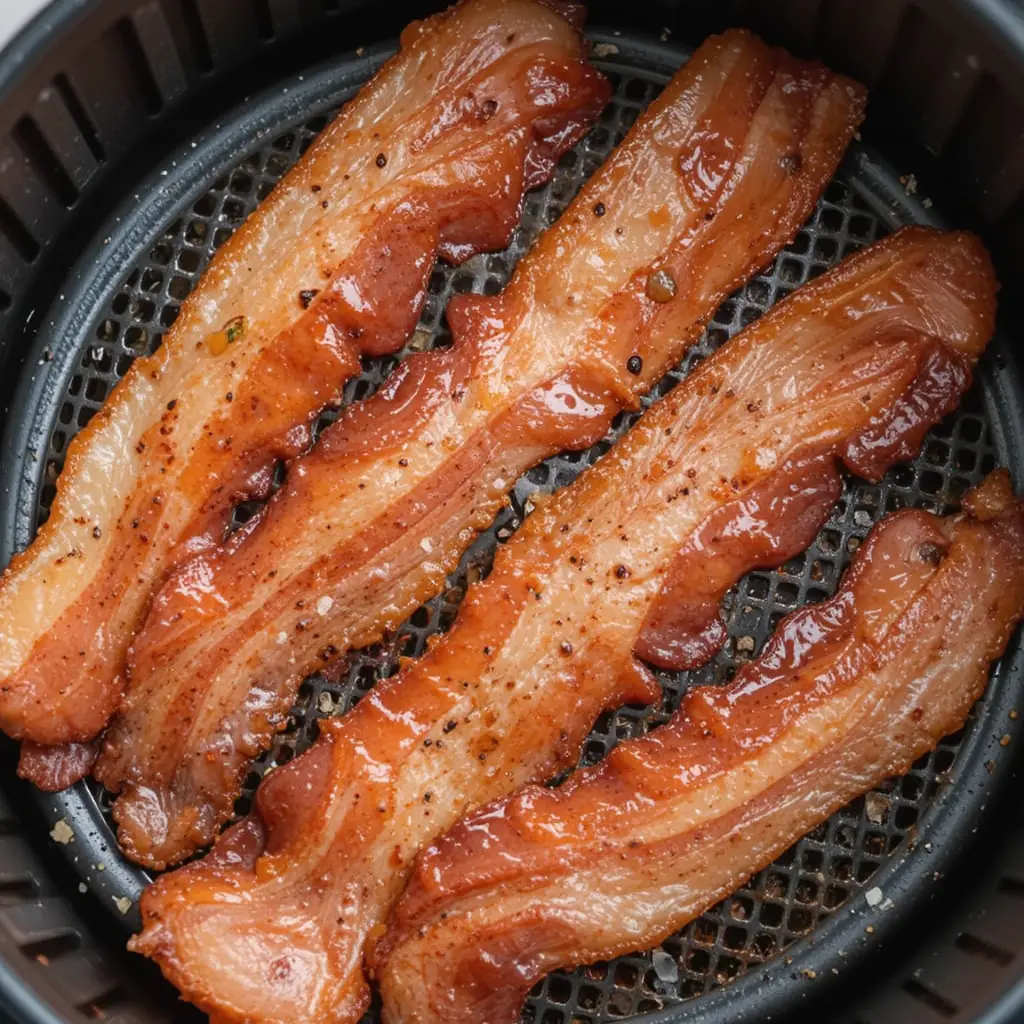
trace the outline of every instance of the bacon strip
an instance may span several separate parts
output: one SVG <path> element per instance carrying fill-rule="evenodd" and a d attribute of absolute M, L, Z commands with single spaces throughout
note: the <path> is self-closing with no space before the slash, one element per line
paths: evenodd
<path fill-rule="evenodd" d="M 435 253 L 456 261 L 506 244 L 519 216 L 523 192 L 547 179 L 558 157 L 580 137 L 607 100 L 608 84 L 583 61 L 584 43 L 576 27 L 539 0 L 468 0 L 451 11 L 408 28 L 400 51 L 343 112 L 288 177 L 218 254 L 155 355 L 138 361 L 71 447 L 50 518 L 28 550 L 15 558 L 0 582 L 0 726 L 11 736 L 48 744 L 91 740 L 107 723 L 121 695 L 125 654 L 155 588 L 174 564 L 221 539 L 232 507 L 241 499 L 266 496 L 276 463 L 306 450 L 318 412 L 339 398 L 343 383 L 359 370 L 359 357 L 395 351 L 416 325 Z"/>
<path fill-rule="evenodd" d="M 675 363 L 725 296 L 776 253 L 808 215 L 861 117 L 864 91 L 818 65 L 800 63 L 739 31 L 706 42 L 555 226 L 524 261 L 500 297 L 462 296 L 447 307 L 455 345 L 409 359 L 375 398 L 350 408 L 293 471 L 259 523 L 182 567 L 161 591 L 133 651 L 131 688 L 122 713 L 109 733 L 96 776 L 121 795 L 115 806 L 122 847 L 130 857 L 154 868 L 175 863 L 211 840 L 230 813 L 249 764 L 285 723 L 301 678 L 340 654 L 378 639 L 437 591 L 477 532 L 490 523 L 516 477 L 559 449 L 586 447 L 602 437 L 613 418 Z"/>
<path fill-rule="evenodd" d="M 224 835 L 206 859 L 161 877 L 142 899 L 144 929 L 132 947 L 154 958 L 185 996 L 223 1021 L 284 1022 L 354 1019 L 367 999 L 361 954 L 398 897 L 418 850 L 470 809 L 573 764 L 597 713 L 627 701 L 651 702 L 659 691 L 633 649 L 677 555 L 711 518 L 753 496 L 791 494 L 809 458 L 819 458 L 816 486 L 829 490 L 836 466 L 891 408 L 918 395 L 918 372 L 938 350 L 969 365 L 992 331 L 995 285 L 987 255 L 973 236 L 909 229 L 873 247 L 785 300 L 710 358 L 648 414 L 600 463 L 540 508 L 499 552 L 490 577 L 470 590 L 454 626 L 425 656 L 371 691 L 346 717 L 323 722 L 320 738 L 306 754 L 267 776 L 257 793 L 256 812 Z M 763 558 L 763 539 L 735 528 L 733 544 Z M 764 525 L 790 547 L 787 524 L 771 521 Z M 791 528 L 805 539 L 806 523 Z"/>
<path fill-rule="evenodd" d="M 893 514 L 873 530 L 833 600 L 799 610 L 785 619 L 759 659 L 744 666 L 729 686 L 691 690 L 671 722 L 643 739 L 622 743 L 599 766 L 579 772 L 557 791 L 531 786 L 470 816 L 422 854 L 380 949 L 385 1022 L 514 1024 L 531 986 L 548 971 L 653 946 L 715 903 L 841 806 L 891 775 L 905 771 L 944 736 L 960 728 L 1024 611 L 1024 503 L 1015 501 L 1004 470 L 981 486 L 1000 509 L 985 520 L 968 515 L 944 520 L 916 509 Z"/>

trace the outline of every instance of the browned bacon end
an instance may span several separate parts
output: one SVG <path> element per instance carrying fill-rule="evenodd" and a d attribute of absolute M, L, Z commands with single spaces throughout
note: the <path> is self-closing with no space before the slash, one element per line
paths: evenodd
<path fill-rule="evenodd" d="M 175 564 L 220 541 L 231 509 L 240 499 L 266 496 L 276 463 L 296 457 L 309 446 L 312 424 L 366 357 L 399 349 L 416 325 L 436 253 L 453 260 L 506 245 L 520 214 L 523 193 L 548 178 L 557 159 L 585 132 L 608 98 L 608 84 L 584 60 L 585 43 L 575 28 L 536 0 L 467 0 L 449 12 L 416 24 L 401 49 L 345 109 L 289 175 L 217 255 L 156 354 L 137 361 L 96 417 L 72 444 L 50 518 L 30 548 L 13 560 L 0 585 L 0 726 L 11 736 L 46 744 L 90 741 L 106 724 L 121 695 L 126 650 L 147 609 L 152 592 Z M 43 781 L 39 756 L 26 757 L 22 771 Z M 71 764 L 60 751 L 48 759 Z"/>
<path fill-rule="evenodd" d="M 797 61 L 740 31 L 709 40 L 636 123 L 628 137 L 519 266 L 509 287 L 499 297 L 459 296 L 448 305 L 454 346 L 408 359 L 374 398 L 350 407 L 297 465 L 259 522 L 243 534 L 183 565 L 160 591 L 132 653 L 132 686 L 97 766 L 97 777 L 121 795 L 115 806 L 121 844 L 129 856 L 154 868 L 178 862 L 214 836 L 231 809 L 250 762 L 285 723 L 301 679 L 334 654 L 374 642 L 437 591 L 477 532 L 491 522 L 517 476 L 559 449 L 584 447 L 602 437 L 618 410 L 631 406 L 682 354 L 721 301 L 795 234 L 830 177 L 863 112 L 864 90 L 818 65 Z"/>
<path fill-rule="evenodd" d="M 759 659 L 744 666 L 729 686 L 691 690 L 672 722 L 641 740 L 622 743 L 600 766 L 579 772 L 557 791 L 530 787 L 468 817 L 422 854 L 377 955 L 386 1022 L 514 1024 L 531 985 L 552 969 L 604 959 L 656 944 L 734 889 L 836 809 L 892 774 L 904 771 L 944 736 L 960 728 L 1024 611 L 1024 503 L 1014 500 L 1006 471 L 999 471 L 964 501 L 971 514 L 943 520 L 918 510 L 896 513 L 874 528 L 834 598 L 785 618 Z"/>
<path fill-rule="evenodd" d="M 973 236 L 915 229 L 877 244 L 791 296 L 719 350 L 647 414 L 599 463 L 532 513 L 520 531 L 499 550 L 490 577 L 470 589 L 454 626 L 421 658 L 375 688 L 346 716 L 323 723 L 320 738 L 307 753 L 273 772 L 257 792 L 255 815 L 217 844 L 212 857 L 161 877 L 142 899 L 144 929 L 133 947 L 153 957 L 189 1000 L 244 1021 L 302 1022 L 334 1014 L 341 1020 L 362 1008 L 367 991 L 362 969 L 363 946 L 381 928 L 419 849 L 470 809 L 576 763 L 582 743 L 600 710 L 631 700 L 650 701 L 658 691 L 634 649 L 680 550 L 690 550 L 720 509 L 748 499 L 764 526 L 736 531 L 738 547 L 760 559 L 797 541 L 768 516 L 819 508 L 842 451 L 889 407 L 912 392 L 935 343 L 974 362 L 992 327 L 995 284 L 985 252 Z M 693 572 L 722 576 L 711 563 L 729 550 L 721 544 Z"/>

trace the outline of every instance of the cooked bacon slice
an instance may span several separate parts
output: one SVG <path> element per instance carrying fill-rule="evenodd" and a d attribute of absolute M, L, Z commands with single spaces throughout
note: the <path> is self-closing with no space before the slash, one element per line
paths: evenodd
<path fill-rule="evenodd" d="M 400 51 L 344 111 L 294 170 L 217 256 L 156 354 L 136 362 L 104 407 L 72 444 L 52 514 L 30 548 L 13 560 L 0 585 L 0 724 L 9 735 L 48 744 L 90 740 L 105 726 L 120 697 L 126 649 L 155 589 L 176 562 L 221 539 L 231 509 L 241 499 L 266 495 L 276 463 L 308 448 L 313 421 L 359 367 L 359 358 L 399 349 L 416 325 L 436 252 L 452 260 L 505 245 L 518 219 L 523 192 L 547 179 L 559 155 L 580 137 L 607 99 L 607 83 L 583 61 L 584 43 L 576 27 L 539 0 L 468 0 L 451 11 L 408 28 Z M 34 749 L 24 768 L 47 760 Z"/>
<path fill-rule="evenodd" d="M 305 755 L 269 774 L 257 793 L 256 812 L 224 835 L 207 858 L 159 879 L 141 900 L 145 928 L 133 947 L 155 959 L 185 996 L 223 1021 L 353 1020 L 366 1002 L 361 953 L 399 895 L 417 850 L 468 810 L 575 763 L 582 742 L 600 710 L 629 701 L 653 701 L 658 688 L 632 651 L 678 553 L 723 507 L 750 519 L 739 503 L 758 496 L 765 517 L 775 514 L 766 496 L 820 487 L 830 495 L 836 462 L 893 407 L 917 394 L 919 371 L 939 349 L 969 365 L 992 329 L 995 285 L 987 255 L 974 237 L 911 229 L 871 248 L 784 301 L 718 352 L 649 412 L 601 462 L 538 509 L 498 554 L 488 580 L 471 588 L 454 626 L 425 656 L 371 691 L 347 716 L 322 723 L 321 737 Z M 760 560 L 770 531 L 785 549 L 807 540 L 805 516 L 793 523 L 731 524 L 735 547 Z M 817 456 L 816 475 L 806 467 Z"/>
<path fill-rule="evenodd" d="M 523 264 L 505 293 L 495 298 L 464 296 L 448 305 L 455 345 L 408 360 L 374 399 L 350 408 L 291 473 L 287 484 L 252 528 L 181 567 L 160 593 L 133 652 L 131 690 L 98 764 L 97 775 L 110 789 L 123 792 L 114 809 L 126 854 L 154 868 L 176 862 L 211 840 L 229 814 L 251 761 L 285 723 L 302 677 L 339 654 L 374 641 L 437 591 L 479 529 L 490 523 L 514 480 L 536 462 L 564 448 L 583 448 L 602 437 L 613 418 L 678 359 L 722 299 L 793 236 L 832 173 L 862 113 L 864 91 L 818 65 L 800 63 L 739 31 L 706 43 Z"/>
<path fill-rule="evenodd" d="M 946 735 L 960 728 L 1024 611 L 1024 503 L 1015 501 L 1005 471 L 982 485 L 999 507 L 985 520 L 968 516 L 944 519 L 914 509 L 888 516 L 869 536 L 834 599 L 796 612 L 782 622 L 760 658 L 744 666 L 728 686 L 693 689 L 669 724 L 642 739 L 621 744 L 602 762 L 555 790 L 532 786 L 475 813 L 422 853 L 379 951 L 385 1022 L 515 1024 L 530 987 L 548 971 L 652 946 L 707 909 L 849 800 L 909 766 Z"/>

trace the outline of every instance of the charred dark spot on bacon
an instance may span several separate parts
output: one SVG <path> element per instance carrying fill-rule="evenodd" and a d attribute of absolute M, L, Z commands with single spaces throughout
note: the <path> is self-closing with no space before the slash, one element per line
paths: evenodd
<path fill-rule="evenodd" d="M 938 566 L 942 561 L 946 553 L 939 545 L 931 542 L 924 542 L 918 549 L 917 554 L 921 561 L 932 566 Z"/>
<path fill-rule="evenodd" d="M 306 289 L 300 292 L 299 297 L 300 304 L 303 309 L 308 309 L 319 293 L 319 289 Z"/>

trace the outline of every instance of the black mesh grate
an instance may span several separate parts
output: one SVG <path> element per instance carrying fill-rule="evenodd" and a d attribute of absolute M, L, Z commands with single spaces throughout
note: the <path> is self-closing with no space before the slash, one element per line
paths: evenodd
<path fill-rule="evenodd" d="M 586 1024 L 656 1011 L 734 981 L 752 967 L 781 956 L 788 967 L 788 947 L 836 916 L 894 856 L 928 839 L 917 829 L 944 782 L 956 776 L 962 735 L 947 739 L 907 774 L 835 814 L 737 892 L 655 951 L 548 977 L 533 993 L 523 1019 L 541 1024 Z M 583 763 L 594 763 L 619 741 L 666 720 L 688 686 L 728 681 L 739 664 L 755 655 L 782 615 L 804 602 L 829 596 L 852 553 L 881 514 L 910 504 L 943 512 L 955 507 L 962 493 L 997 463 L 991 425 L 999 416 L 983 379 L 955 414 L 932 432 L 917 462 L 896 468 L 877 486 L 848 480 L 844 497 L 810 549 L 777 571 L 752 573 L 726 598 L 729 644 L 710 664 L 695 672 L 659 675 L 665 692 L 660 708 L 628 707 L 601 717 L 584 748 Z M 37 522 L 46 518 L 68 441 L 91 417 L 136 355 L 154 350 L 213 254 L 305 150 L 330 116 L 325 112 L 254 150 L 194 200 L 187 211 L 146 247 L 114 298 L 96 313 L 55 416 L 40 487 Z M 559 455 L 532 470 L 516 484 L 508 507 L 470 549 L 443 593 L 416 612 L 392 639 L 354 655 L 340 684 L 315 676 L 305 682 L 287 728 L 252 774 L 236 810 L 245 814 L 260 776 L 269 765 L 287 762 L 317 736 L 319 717 L 348 709 L 380 679 L 395 672 L 398 657 L 422 654 L 428 636 L 451 625 L 467 584 L 487 572 L 495 547 L 508 538 L 530 509 L 531 495 L 563 486 L 599 457 L 637 416 L 624 413 L 606 438 L 586 452 Z M 614 100 L 584 142 L 563 158 L 552 183 L 527 198 L 523 219 L 507 252 L 474 258 L 461 268 L 436 267 L 419 329 L 400 355 L 370 362 L 345 390 L 346 401 L 367 397 L 407 352 L 449 343 L 443 311 L 450 294 L 468 291 L 495 295 L 535 236 L 553 221 L 657 91 L 670 69 L 661 48 L 659 64 L 639 66 L 622 58 L 602 63 L 616 85 Z M 848 160 L 804 229 L 771 268 L 729 299 L 684 361 L 659 384 L 647 403 L 666 393 L 701 359 L 799 285 L 886 232 L 856 158 Z M 122 894 L 134 898 L 145 876 L 119 862 L 109 831 L 108 798 L 91 783 L 75 799 L 94 802 L 104 816 L 90 840 L 95 855 L 76 862 L 86 884 L 94 883 L 97 856 L 132 881 Z M 884 219 L 890 224 L 918 216 L 906 202 Z M 988 697 L 975 710 L 966 735 L 990 712 Z M 60 797 L 46 805 L 51 816 L 61 811 Z M 241 507 L 235 522 L 251 516 L 252 507 Z M 793 975 L 801 962 L 794 950 Z"/>

